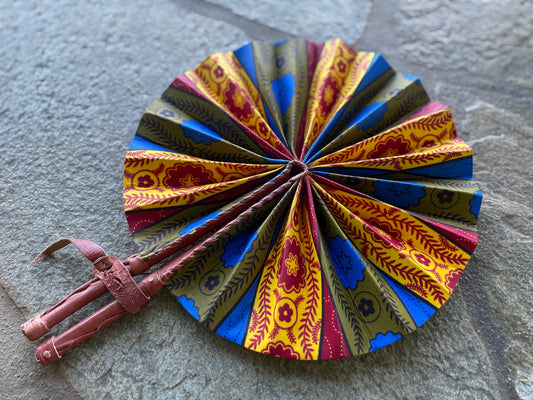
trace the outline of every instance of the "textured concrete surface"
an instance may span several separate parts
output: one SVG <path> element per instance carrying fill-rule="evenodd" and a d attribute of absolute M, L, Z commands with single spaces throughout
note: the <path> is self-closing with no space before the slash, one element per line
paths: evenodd
<path fill-rule="evenodd" d="M 353 42 L 360 38 L 364 30 L 371 7 L 371 0 L 337 0 L 328 2 L 327 10 L 324 10 L 324 2 L 320 0 L 285 1 L 267 0 L 258 1 L 252 0 L 206 0 L 207 2 L 215 4 L 230 10 L 237 15 L 286 33 L 286 36 L 291 35 L 299 36 L 320 42 L 326 39 L 337 38 Z"/>
<path fill-rule="evenodd" d="M 326 7 L 313 1 L 265 2 L 253 7 L 250 1 L 157 0 L 150 2 L 72 2 L 64 1 L 2 2 L 0 16 L 0 160 L 2 167 L 0 198 L 0 285 L 0 344 L 5 360 L 0 367 L 0 391 L 2 399 L 25 399 L 286 398 L 533 399 L 532 265 L 533 210 L 532 195 L 533 119 L 533 2 L 513 0 L 443 0 L 424 2 L 409 0 L 337 1 Z M 420 76 L 431 97 L 452 107 L 460 135 L 475 148 L 475 176 L 485 196 L 479 223 L 480 244 L 453 297 L 423 328 L 396 344 L 362 357 L 327 362 L 301 363 L 261 356 L 229 343 L 201 327 L 164 292 L 141 314 L 128 316 L 66 356 L 59 364 L 44 369 L 35 364 L 32 345 L 17 331 L 23 320 L 48 307 L 90 277 L 90 264 L 73 251 L 63 251 L 31 270 L 24 269 L 29 260 L 51 241 L 63 236 L 93 239 L 113 254 L 125 256 L 135 251 L 122 211 L 122 158 L 144 108 L 163 91 L 174 76 L 194 66 L 212 51 L 231 50 L 252 39 L 277 40 L 297 34 L 320 42 L 337 35 L 358 49 L 380 51 L 397 70 Z"/>
<path fill-rule="evenodd" d="M 6 294 L 4 289 L 0 286 L 0 348 L 3 354 L 7 356 L 1 367 L 0 379 L 1 397 L 5 399 L 40 399 L 44 400 L 54 398 L 72 399 L 73 400 L 82 399 L 68 382 L 64 380 L 59 372 L 60 365 L 55 365 L 48 369 L 43 368 L 27 356 L 34 351 L 34 345 L 21 335 L 17 321 L 22 321 L 24 316 L 10 298 Z"/>

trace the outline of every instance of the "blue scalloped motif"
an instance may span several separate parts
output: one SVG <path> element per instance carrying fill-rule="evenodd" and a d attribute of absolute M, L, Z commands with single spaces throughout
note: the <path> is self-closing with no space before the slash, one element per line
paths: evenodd
<path fill-rule="evenodd" d="M 252 43 L 248 43 L 235 51 L 233 52 L 246 72 L 253 82 L 256 87 L 258 86 L 257 76 L 256 76 L 254 59 L 253 52 L 253 48 Z"/>
<path fill-rule="evenodd" d="M 275 94 L 276 100 L 280 108 L 281 114 L 286 114 L 287 110 L 291 104 L 294 97 L 294 91 L 296 87 L 296 83 L 295 76 L 291 73 L 283 75 L 279 78 L 271 81 L 273 93 Z"/>
<path fill-rule="evenodd" d="M 234 267 L 243 259 L 245 254 L 252 249 L 252 245 L 253 241 L 257 239 L 257 232 L 254 231 L 250 232 L 245 231 L 231 240 L 224 248 L 224 252 L 221 257 L 225 267 Z"/>
<path fill-rule="evenodd" d="M 394 334 L 392 331 L 389 331 L 384 334 L 382 333 L 378 333 L 375 338 L 370 340 L 370 343 L 371 347 L 369 351 L 371 352 L 395 342 L 396 341 L 402 338 L 402 335 L 399 333 Z"/>
<path fill-rule="evenodd" d="M 435 313 L 436 309 L 431 306 L 422 300 L 417 296 L 380 272 L 380 273 L 389 285 L 395 292 L 398 296 L 418 327 L 419 327 L 423 324 Z"/>
<path fill-rule="evenodd" d="M 473 167 L 473 163 L 472 156 L 468 156 L 463 158 L 440 163 L 424 167 L 414 168 L 407 171 L 411 174 L 431 177 L 451 179 L 472 179 Z"/>
<path fill-rule="evenodd" d="M 426 193 L 423 185 L 412 183 L 406 183 L 398 181 L 379 180 L 373 183 L 373 185 L 376 190 L 374 196 L 385 202 L 401 208 L 406 208 L 410 206 L 416 206 L 420 204 L 420 199 L 424 197 Z"/>
<path fill-rule="evenodd" d="M 128 151 L 140 150 L 151 150 L 172 151 L 162 146 L 156 144 L 138 135 L 135 135 L 128 149 Z"/>
<path fill-rule="evenodd" d="M 339 278 L 345 288 L 355 289 L 358 282 L 364 279 L 364 272 L 366 266 L 349 240 L 343 240 L 339 235 L 334 238 L 330 239 L 329 250 L 332 262 Z"/>
<path fill-rule="evenodd" d="M 379 53 L 375 53 L 375 54 L 366 72 L 358 86 L 355 92 L 356 95 L 358 93 L 362 90 L 384 73 L 391 68 L 390 66 L 383 56 Z"/>
<path fill-rule="evenodd" d="M 418 84 L 421 84 L 421 82 L 419 78 L 415 76 L 403 73 L 401 75 L 406 79 L 407 79 Z"/>
<path fill-rule="evenodd" d="M 218 210 L 204 217 L 200 218 L 197 220 L 192 222 L 180 231 L 179 234 L 182 235 L 192 232 L 195 228 L 202 225 L 209 220 L 214 218 L 220 214 L 222 210 Z"/>
<path fill-rule="evenodd" d="M 359 129 L 365 131 L 376 126 L 377 123 L 383 119 L 383 114 L 387 111 L 388 107 L 385 101 L 381 101 L 372 104 L 362 109 L 349 124 L 349 127 L 357 125 Z"/>
<path fill-rule="evenodd" d="M 271 41 L 270 43 L 274 46 L 279 46 L 287 42 L 289 40 L 287 39 L 281 39 L 283 40 L 275 41 Z"/>
<path fill-rule="evenodd" d="M 197 320 L 199 320 L 199 308 L 195 306 L 194 300 L 188 298 L 184 295 L 183 295 L 179 297 L 176 296 L 176 298 L 181 305 L 187 310 L 191 316 Z"/>
<path fill-rule="evenodd" d="M 469 202 L 470 206 L 470 212 L 476 216 L 476 219 L 479 218 L 479 214 L 481 206 L 482 200 L 482 194 L 480 190 L 477 190 L 474 195 L 474 198 Z"/>
<path fill-rule="evenodd" d="M 194 120 L 185 120 L 180 124 L 183 129 L 183 135 L 188 138 L 192 139 L 196 144 L 204 143 L 205 145 L 209 145 L 213 142 L 216 142 L 222 139 L 221 136 L 207 126 L 201 123 Z"/>
<path fill-rule="evenodd" d="M 258 276 L 242 298 L 237 304 L 233 310 L 224 320 L 216 330 L 215 332 L 226 339 L 238 344 L 242 344 L 247 330 L 249 318 L 252 313 L 252 309 L 254 301 L 254 296 L 256 292 L 259 281 L 262 275 L 258 273 Z"/>

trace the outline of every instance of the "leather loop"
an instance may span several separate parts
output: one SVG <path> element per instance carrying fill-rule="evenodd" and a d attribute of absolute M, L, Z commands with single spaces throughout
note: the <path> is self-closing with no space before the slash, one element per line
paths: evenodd
<path fill-rule="evenodd" d="M 103 282 L 109 291 L 126 310 L 131 313 L 136 313 L 146 306 L 149 302 L 150 298 L 133 279 L 132 275 L 121 261 L 116 257 L 110 256 L 98 245 L 90 240 L 66 238 L 62 238 L 49 246 L 38 255 L 28 266 L 28 267 L 33 265 L 60 249 L 71 243 L 75 245 L 80 252 L 89 260 L 93 263 L 94 266 L 92 274 Z M 147 269 L 147 265 L 139 255 L 134 255 L 125 260 L 134 273 L 143 271 Z"/>
<path fill-rule="evenodd" d="M 28 268 L 39 262 L 56 251 L 66 246 L 71 243 L 75 245 L 82 254 L 93 263 L 100 258 L 106 256 L 106 252 L 98 245 L 90 240 L 67 238 L 63 238 L 58 240 L 50 245 L 37 256 L 28 266 Z"/>
<path fill-rule="evenodd" d="M 135 313 L 141 310 L 149 303 L 150 299 L 133 279 L 130 273 L 123 263 L 117 257 L 107 256 L 99 260 L 95 265 L 93 271 L 93 275 L 101 280 L 105 285 L 109 291 L 126 310 L 131 313 Z"/>

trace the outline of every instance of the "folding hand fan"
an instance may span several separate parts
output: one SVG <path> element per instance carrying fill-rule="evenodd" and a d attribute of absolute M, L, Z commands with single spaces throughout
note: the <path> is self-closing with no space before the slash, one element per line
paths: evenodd
<path fill-rule="evenodd" d="M 118 299 L 66 332 L 41 344 L 36 353 L 41 363 L 47 364 L 128 312 L 138 312 L 164 284 L 195 319 L 224 338 L 255 351 L 280 357 L 311 360 L 345 357 L 372 351 L 395 341 L 422 325 L 450 296 L 477 243 L 476 226 L 482 196 L 472 178 L 472 149 L 457 136 L 450 109 L 429 99 L 417 77 L 396 73 L 379 53 L 355 51 L 338 39 L 321 44 L 298 39 L 273 44 L 254 41 L 235 51 L 213 54 L 191 71 L 177 77 L 163 95 L 145 111 L 124 162 L 124 202 L 127 219 L 140 253 L 121 262 L 88 241 L 63 239 L 43 252 L 39 259 L 72 241 L 95 265 L 94 278 L 56 306 L 25 324 L 25 335 L 36 340 L 58 322 L 108 290 Z M 170 256 L 172 260 L 137 283 L 131 278 Z"/>

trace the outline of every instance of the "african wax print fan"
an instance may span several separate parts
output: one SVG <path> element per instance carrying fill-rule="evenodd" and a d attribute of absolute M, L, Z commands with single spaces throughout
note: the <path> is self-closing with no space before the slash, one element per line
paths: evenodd
<path fill-rule="evenodd" d="M 62 354 L 128 312 L 137 312 L 165 285 L 195 319 L 224 338 L 258 352 L 294 359 L 330 359 L 365 353 L 391 343 L 422 325 L 449 298 L 477 243 L 476 224 L 482 196 L 472 178 L 472 149 L 457 137 L 450 109 L 430 100 L 417 77 L 396 73 L 379 53 L 356 52 L 338 39 L 321 44 L 297 39 L 273 44 L 253 42 L 235 51 L 213 54 L 192 70 L 176 78 L 162 96 L 145 111 L 124 162 L 124 202 L 127 219 L 140 253 L 122 261 L 108 255 L 93 242 L 65 239 L 49 247 L 37 260 L 72 241 L 95 265 L 93 279 L 56 306 L 25 324 L 24 331 L 32 339 L 38 338 L 65 317 L 108 290 L 117 300 L 66 332 L 39 345 L 36 356 L 44 365 L 58 359 Z M 166 258 L 172 261 L 137 282 L 131 278 Z"/>

